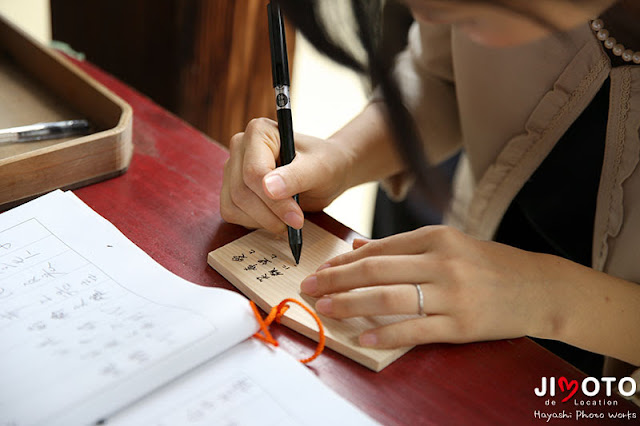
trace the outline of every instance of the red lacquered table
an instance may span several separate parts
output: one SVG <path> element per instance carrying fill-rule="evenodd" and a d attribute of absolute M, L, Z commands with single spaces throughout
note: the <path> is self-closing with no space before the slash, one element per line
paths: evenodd
<path fill-rule="evenodd" d="M 558 390 L 555 397 L 538 397 L 533 393 L 543 377 L 564 377 L 581 382 L 585 375 L 527 338 L 461 345 L 426 345 L 415 348 L 381 372 L 375 373 L 328 349 L 309 366 L 323 382 L 384 425 L 454 424 L 544 424 L 549 413 L 571 415 L 570 419 L 552 419 L 551 423 L 575 422 L 578 411 L 597 416 L 604 414 L 606 419 L 579 420 L 591 424 L 603 424 L 610 413 L 634 413 L 636 420 L 626 421 L 630 425 L 640 420 L 640 410 L 633 404 L 616 396 L 607 397 L 603 393 L 590 399 L 579 392 L 566 402 L 561 401 L 568 393 Z M 223 165 L 228 156 L 226 149 L 129 87 L 87 63 L 78 63 L 79 67 L 128 102 L 134 109 L 133 135 L 135 150 L 129 170 L 122 176 L 76 190 L 75 194 L 120 229 L 124 234 L 166 268 L 184 278 L 200 285 L 235 289 L 206 263 L 207 253 L 245 234 L 246 229 L 223 222 L 218 211 Z M 283 327 L 274 326 L 274 334 L 284 348 L 295 356 L 303 357 L 313 352 L 316 343 Z M 354 232 L 324 214 L 310 215 L 311 220 L 349 242 L 356 236 Z M 584 402 L 613 403 L 618 405 L 582 406 Z"/>

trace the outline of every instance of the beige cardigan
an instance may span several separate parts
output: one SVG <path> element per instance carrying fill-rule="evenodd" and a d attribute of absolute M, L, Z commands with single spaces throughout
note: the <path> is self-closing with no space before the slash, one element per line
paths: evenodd
<path fill-rule="evenodd" d="M 414 115 L 431 162 L 438 163 L 462 148 L 464 153 L 454 181 L 454 199 L 445 221 L 480 239 L 491 239 L 513 198 L 568 128 L 592 100 L 607 77 L 611 77 L 611 97 L 604 162 L 597 200 L 592 264 L 595 269 L 640 284 L 640 98 L 640 66 L 632 65 L 612 68 L 607 55 L 587 24 L 570 32 L 566 38 L 552 37 L 524 46 L 499 49 L 479 46 L 448 25 L 416 24 L 410 30 L 408 48 L 399 56 L 396 71 L 406 103 Z M 633 400 L 640 405 L 640 370 L 616 360 L 607 359 L 605 375 L 632 376 L 638 385 L 638 392 Z M 412 182 L 408 175 L 398 175 L 382 183 L 391 196 L 402 197 Z M 576 153 L 576 161 L 580 161 L 580 153 Z"/>

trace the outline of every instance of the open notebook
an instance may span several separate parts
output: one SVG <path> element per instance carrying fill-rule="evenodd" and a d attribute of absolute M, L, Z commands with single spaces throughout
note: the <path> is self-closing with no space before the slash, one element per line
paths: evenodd
<path fill-rule="evenodd" d="M 178 277 L 163 268 L 70 192 L 56 191 L 0 215 L 0 425 L 64 425 L 91 424 L 105 419 L 108 424 L 178 425 L 183 424 L 370 424 L 374 422 L 324 386 L 310 371 L 284 352 L 248 338 L 258 329 L 246 298 L 231 291 L 197 286 Z"/>

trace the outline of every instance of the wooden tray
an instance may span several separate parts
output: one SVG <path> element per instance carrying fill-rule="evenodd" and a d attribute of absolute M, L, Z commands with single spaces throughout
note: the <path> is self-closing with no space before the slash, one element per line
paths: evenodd
<path fill-rule="evenodd" d="M 0 144 L 0 209 L 5 209 L 31 198 L 58 188 L 70 189 L 122 174 L 129 165 L 133 150 L 132 139 L 132 110 L 129 105 L 72 64 L 60 54 L 41 45 L 0 16 L 0 129 L 42 122 L 84 118 L 92 123 L 92 134 L 80 137 L 34 142 Z"/>

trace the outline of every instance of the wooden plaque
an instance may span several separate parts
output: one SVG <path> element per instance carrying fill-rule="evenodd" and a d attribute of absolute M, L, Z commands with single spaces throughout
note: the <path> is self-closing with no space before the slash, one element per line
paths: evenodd
<path fill-rule="evenodd" d="M 298 299 L 315 312 L 315 299 L 301 294 L 299 286 L 303 279 L 312 273 L 326 261 L 351 249 L 349 244 L 311 222 L 306 221 L 303 230 L 303 250 L 299 265 L 295 265 L 287 240 L 283 237 L 279 238 L 264 230 L 257 230 L 209 253 L 208 263 L 243 293 L 264 310 L 268 311 L 284 299 L 289 298 Z M 408 351 L 410 347 L 395 349 L 373 349 L 360 346 L 357 338 L 363 331 L 412 317 L 405 316 L 363 317 L 339 320 L 333 319 L 320 315 L 325 329 L 326 345 L 336 351 L 375 371 L 381 370 Z M 318 337 L 317 325 L 312 317 L 297 306 L 292 305 L 283 318 L 281 323 L 317 341 Z"/>

